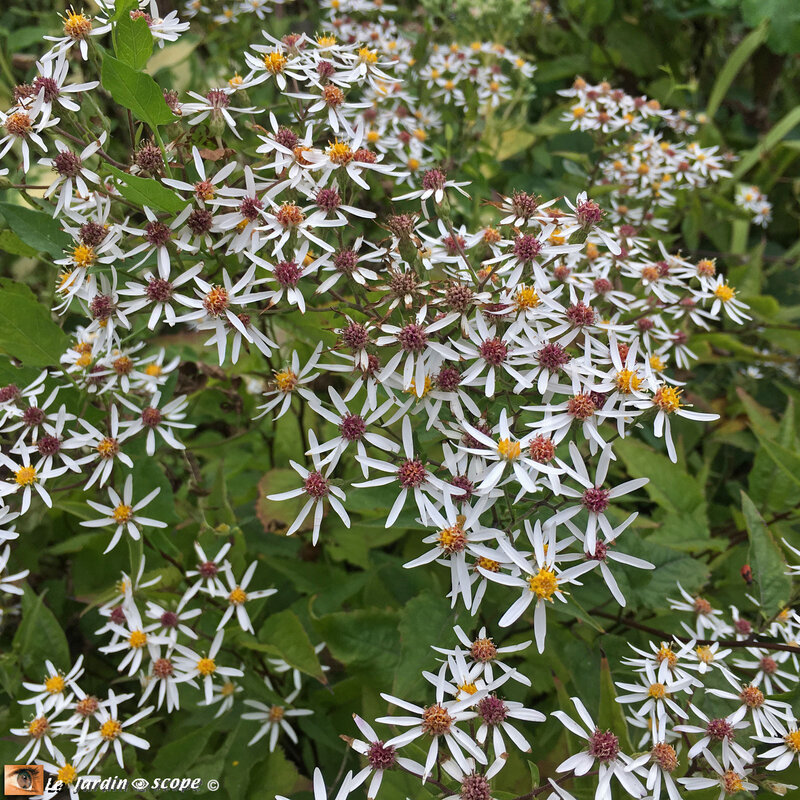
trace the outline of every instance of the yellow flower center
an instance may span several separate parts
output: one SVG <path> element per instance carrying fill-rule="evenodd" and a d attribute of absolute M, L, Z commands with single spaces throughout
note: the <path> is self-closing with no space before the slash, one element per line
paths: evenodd
<path fill-rule="evenodd" d="M 92 28 L 91 20 L 82 13 L 77 13 L 73 10 L 69 9 L 64 20 L 64 32 L 66 36 L 75 40 L 84 38 L 88 35 Z"/>
<path fill-rule="evenodd" d="M 372 51 L 365 47 L 363 47 L 358 50 L 358 55 L 361 62 L 367 64 L 375 64 L 378 60 L 378 56 L 376 52 Z"/>
<path fill-rule="evenodd" d="M 335 45 L 337 41 L 336 37 L 332 35 L 325 35 L 317 37 L 317 44 L 322 48 L 327 48 L 331 47 Z"/>
<path fill-rule="evenodd" d="M 743 790 L 743 783 L 741 777 L 732 770 L 727 770 L 721 777 L 721 783 L 724 789 L 727 794 L 734 794 L 739 791 Z"/>
<path fill-rule="evenodd" d="M 664 699 L 667 694 L 665 687 L 662 683 L 655 683 L 651 684 L 648 690 L 648 696 L 655 699 Z"/>
<path fill-rule="evenodd" d="M 700 646 L 696 648 L 696 653 L 699 660 L 703 663 L 708 664 L 714 661 L 714 653 L 710 646 Z"/>
<path fill-rule="evenodd" d="M 65 682 L 62 676 L 58 674 L 56 674 L 46 679 L 44 684 L 46 691 L 50 694 L 60 694 L 65 689 Z"/>
<path fill-rule="evenodd" d="M 28 733 L 33 738 L 41 738 L 46 733 L 49 728 L 49 723 L 46 717 L 41 716 L 31 721 L 28 726 Z"/>
<path fill-rule="evenodd" d="M 552 597 L 558 590 L 558 581 L 555 572 L 544 567 L 543 566 L 535 576 L 530 576 L 528 580 L 530 591 L 536 594 L 538 598 L 552 601 Z"/>
<path fill-rule="evenodd" d="M 489 558 L 481 556 L 477 560 L 474 566 L 482 568 L 487 571 L 494 572 L 498 572 L 500 568 L 499 562 Z"/>
<path fill-rule="evenodd" d="M 477 691 L 477 686 L 473 683 L 465 683 L 458 686 L 459 691 L 464 693 L 468 695 L 474 695 Z"/>
<path fill-rule="evenodd" d="M 119 736 L 122 731 L 122 725 L 118 720 L 110 719 L 102 723 L 100 730 L 101 737 L 107 741 L 113 741 Z"/>
<path fill-rule="evenodd" d="M 66 763 L 57 771 L 57 780 L 64 784 L 69 785 L 73 783 L 77 776 L 77 771 L 71 764 Z"/>
<path fill-rule="evenodd" d="M 787 734 L 784 738 L 786 744 L 792 751 L 796 752 L 800 752 L 800 731 L 796 730 Z"/>
<path fill-rule="evenodd" d="M 714 295 L 724 303 L 728 302 L 734 298 L 735 294 L 735 289 L 726 283 L 718 286 L 714 289 Z"/>
<path fill-rule="evenodd" d="M 132 506 L 125 504 L 120 504 L 114 508 L 112 515 L 115 521 L 119 524 L 124 524 L 131 520 L 132 514 Z"/>
<path fill-rule="evenodd" d="M 284 393 L 292 392 L 296 386 L 298 381 L 298 377 L 294 372 L 287 368 L 286 370 L 275 373 L 275 381 L 279 390 Z"/>
<path fill-rule="evenodd" d="M 269 715 L 269 720 L 274 722 L 278 722 L 284 718 L 285 710 L 282 706 L 274 705 L 270 708 Z"/>
<path fill-rule="evenodd" d="M 197 671 L 203 676 L 208 676 L 213 674 L 216 670 L 216 666 L 214 660 L 210 658 L 201 658 L 197 664 Z"/>
<path fill-rule="evenodd" d="M 97 445 L 97 451 L 102 458 L 113 458 L 119 451 L 119 446 L 116 439 L 109 437 L 103 437 Z"/>
<path fill-rule="evenodd" d="M 153 363 L 146 366 L 144 370 L 145 374 L 151 377 L 158 377 L 161 373 L 161 366 L 155 363 Z"/>
<path fill-rule="evenodd" d="M 414 172 L 419 169 L 420 163 L 418 159 L 412 157 L 407 160 L 407 166 L 410 171 Z"/>
<path fill-rule="evenodd" d="M 228 600 L 230 604 L 235 605 L 241 605 L 245 603 L 247 599 L 247 595 L 245 591 L 241 587 L 237 586 L 230 592 Z"/>
<path fill-rule="evenodd" d="M 75 265 L 79 267 L 89 267 L 94 263 L 97 257 L 93 247 L 84 244 L 80 244 L 75 247 L 72 254 L 72 259 Z"/>
<path fill-rule="evenodd" d="M 656 392 L 651 401 L 663 411 L 669 414 L 673 413 L 681 407 L 680 396 L 683 391 L 673 387 L 667 386 L 661 386 Z"/>
<path fill-rule="evenodd" d="M 572 110 L 573 117 L 577 119 L 581 118 L 585 115 L 586 111 L 584 107 L 580 106 L 575 106 Z"/>
<path fill-rule="evenodd" d="M 279 73 L 283 71 L 287 62 L 286 57 L 281 53 L 277 51 L 272 52 L 264 55 L 264 63 L 267 71 L 273 74 Z"/>
<path fill-rule="evenodd" d="M 423 390 L 421 397 L 423 397 L 429 393 L 433 385 L 430 376 L 426 375 L 425 378 Z M 417 395 L 416 382 L 414 378 L 412 378 L 409 388 L 405 390 L 405 393 L 411 395 Z"/>
<path fill-rule="evenodd" d="M 232 695 L 235 691 L 235 684 L 229 681 L 221 687 L 220 691 L 222 695 L 226 697 Z"/>
<path fill-rule="evenodd" d="M 616 380 L 616 384 L 617 388 L 621 393 L 628 394 L 638 390 L 641 384 L 641 380 L 634 371 L 627 369 L 623 369 L 617 373 Z"/>
<path fill-rule="evenodd" d="M 29 486 L 37 482 L 38 478 L 37 477 L 36 469 L 31 466 L 22 466 L 15 473 L 15 482 L 19 485 L 24 487 Z"/>
<path fill-rule="evenodd" d="M 672 669 L 677 664 L 678 658 L 677 656 L 668 645 L 662 645 L 656 654 L 656 659 L 659 664 L 666 660 Z"/>
<path fill-rule="evenodd" d="M 352 150 L 346 142 L 340 142 L 336 141 L 333 143 L 329 143 L 327 154 L 331 162 L 337 164 L 345 164 L 350 162 L 354 155 Z"/>
<path fill-rule="evenodd" d="M 649 364 L 652 369 L 657 372 L 662 372 L 666 369 L 666 365 L 662 359 L 657 355 L 652 355 L 649 360 Z"/>
<path fill-rule="evenodd" d="M 497 447 L 497 451 L 503 459 L 510 461 L 514 460 L 520 456 L 521 452 L 521 444 L 517 441 L 512 441 L 506 437 L 499 440 Z"/>
<path fill-rule="evenodd" d="M 514 301 L 518 309 L 524 310 L 537 307 L 540 303 L 540 299 L 536 290 L 532 287 L 521 286 L 517 290 L 514 297 Z"/>
<path fill-rule="evenodd" d="M 147 641 L 147 634 L 140 630 L 135 630 L 130 633 L 128 641 L 129 645 L 132 649 L 140 649 L 146 645 Z"/>
<path fill-rule="evenodd" d="M 444 529 L 439 532 L 438 541 L 440 548 L 449 553 L 454 553 L 462 551 L 466 545 L 466 536 L 461 526 L 465 520 L 464 516 L 460 516 L 457 525 Z"/>

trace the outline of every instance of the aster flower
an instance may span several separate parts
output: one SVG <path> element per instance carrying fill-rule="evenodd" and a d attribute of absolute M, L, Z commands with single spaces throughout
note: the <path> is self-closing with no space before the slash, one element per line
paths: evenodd
<path fill-rule="evenodd" d="M 299 513 L 285 534 L 289 536 L 300 528 L 313 508 L 314 512 L 312 535 L 312 544 L 317 545 L 320 525 L 323 517 L 324 504 L 326 500 L 345 526 L 350 528 L 350 519 L 342 503 L 346 498 L 345 494 L 339 487 L 332 484 L 329 477 L 332 468 L 329 463 L 325 468 L 316 452 L 318 445 L 314 432 L 309 430 L 308 435 L 311 455 L 314 471 L 310 471 L 296 462 L 290 460 L 290 464 L 303 480 L 303 487 L 285 492 L 267 495 L 267 499 L 279 501 L 301 496 L 305 494 L 307 498 Z"/>
<path fill-rule="evenodd" d="M 224 628 L 234 614 L 242 630 L 254 633 L 251 621 L 245 606 L 247 602 L 276 594 L 277 589 L 272 589 L 253 591 L 246 591 L 255 571 L 258 562 L 252 562 L 238 584 L 234 578 L 231 564 L 226 564 L 224 571 L 228 584 L 229 591 L 227 595 L 228 607 L 223 614 L 217 627 L 218 631 Z"/>
<path fill-rule="evenodd" d="M 206 704 L 210 703 L 213 697 L 215 677 L 219 676 L 223 678 L 242 677 L 244 673 L 241 669 L 221 666 L 216 663 L 216 658 L 222 645 L 225 630 L 219 630 L 216 634 L 206 655 L 200 655 L 194 651 L 180 644 L 175 645 L 176 654 L 172 660 L 175 669 L 181 673 L 181 682 L 197 678 L 203 683 L 204 697 Z"/>
<path fill-rule="evenodd" d="M 747 769 L 737 770 L 725 767 L 709 752 L 705 757 L 708 763 L 716 774 L 714 778 L 695 777 L 679 778 L 678 782 L 688 791 L 693 791 L 711 788 L 719 790 L 718 800 L 723 800 L 727 797 L 741 791 L 753 791 L 758 789 L 758 785 L 747 779 L 751 771 Z"/>
<path fill-rule="evenodd" d="M 90 193 L 87 183 L 99 184 L 101 181 L 99 175 L 85 166 L 84 162 L 102 148 L 106 138 L 106 134 L 104 130 L 98 139 L 90 143 L 77 154 L 59 139 L 55 139 L 55 146 L 58 153 L 52 158 L 40 159 L 39 163 L 50 168 L 57 173 L 57 178 L 53 181 L 45 192 L 45 197 L 50 197 L 58 191 L 58 198 L 53 215 L 58 216 L 62 208 L 68 209 L 73 201 L 73 194 L 76 189 L 81 197 L 88 197 Z"/>
<path fill-rule="evenodd" d="M 571 700 L 580 719 L 580 724 L 561 710 L 552 713 L 570 732 L 587 741 L 588 747 L 579 753 L 568 758 L 556 768 L 559 773 L 572 771 L 578 776 L 584 775 L 596 766 L 598 770 L 598 786 L 595 792 L 595 800 L 611 800 L 611 778 L 616 778 L 623 790 L 631 797 L 643 797 L 646 793 L 645 789 L 628 769 L 631 762 L 631 758 L 621 752 L 618 737 L 610 731 L 601 732 L 579 698 L 573 696 Z"/>
<path fill-rule="evenodd" d="M 386 529 L 391 527 L 403 509 L 408 495 L 412 494 L 423 523 L 427 525 L 430 495 L 440 496 L 444 494 L 455 495 L 463 495 L 463 490 L 441 480 L 429 471 L 417 455 L 414 446 L 410 419 L 405 416 L 402 426 L 402 459 L 399 463 L 382 461 L 369 457 L 358 461 L 367 468 L 390 474 L 384 476 L 353 484 L 353 488 L 365 488 L 384 485 L 395 482 L 399 483 L 400 491 L 391 508 L 385 524 Z"/>
<path fill-rule="evenodd" d="M 161 392 L 157 390 L 153 394 L 147 406 L 141 408 L 121 395 L 117 395 L 117 399 L 120 403 L 138 416 L 138 418 L 121 424 L 124 429 L 123 439 L 128 439 L 142 431 L 147 431 L 146 440 L 146 453 L 151 456 L 155 453 L 157 432 L 166 444 L 175 449 L 183 450 L 184 446 L 175 436 L 173 430 L 178 429 L 190 430 L 196 426 L 181 421 L 186 418 L 185 410 L 188 404 L 188 398 L 184 395 L 180 395 L 167 402 L 160 408 Z"/>
<path fill-rule="evenodd" d="M 483 752 L 469 735 L 458 724 L 473 719 L 477 715 L 472 709 L 482 696 L 482 692 L 477 692 L 459 701 L 443 700 L 444 686 L 441 682 L 437 687 L 436 702 L 425 708 L 384 693 L 380 694 L 383 699 L 405 711 L 406 715 L 397 717 L 389 716 L 378 718 L 378 722 L 409 729 L 393 739 L 394 747 L 400 747 L 423 737 L 430 737 L 422 778 L 425 782 L 437 760 L 441 744 L 446 746 L 454 760 L 465 770 L 469 770 L 469 765 L 465 757 L 465 752 L 481 764 L 485 764 L 487 760 Z"/>
<path fill-rule="evenodd" d="M 248 743 L 250 747 L 269 733 L 269 751 L 274 752 L 279 735 L 282 731 L 292 743 L 298 744 L 298 736 L 288 722 L 291 718 L 310 715 L 315 713 L 309 709 L 289 708 L 300 692 L 297 688 L 284 699 L 282 704 L 267 705 L 259 701 L 248 699 L 244 700 L 244 705 L 257 710 L 250 712 L 246 712 L 241 715 L 241 719 L 258 721 L 263 723 Z"/>
<path fill-rule="evenodd" d="M 81 655 L 67 673 L 56 669 L 51 661 L 45 659 L 46 677 L 42 683 L 22 682 L 23 687 L 34 693 L 34 696 L 17 701 L 22 705 L 41 703 L 42 711 L 47 712 L 54 709 L 58 713 L 69 701 L 70 696 L 68 692 L 73 689 L 78 680 L 83 673 L 83 656 Z"/>
<path fill-rule="evenodd" d="M 104 515 L 101 519 L 83 521 L 79 524 L 85 527 L 103 527 L 111 525 L 117 525 L 114 534 L 104 553 L 108 552 L 114 548 L 119 541 L 123 533 L 127 531 L 128 535 L 134 540 L 139 540 L 141 533 L 141 528 L 146 527 L 166 528 L 167 524 L 159 520 L 143 516 L 139 512 L 151 502 L 160 492 L 160 487 L 153 490 L 138 502 L 133 503 L 133 482 L 132 475 L 127 475 L 121 497 L 112 487 L 108 486 L 108 495 L 113 505 L 107 506 L 88 499 L 87 502 L 92 508 Z"/>
<path fill-rule="evenodd" d="M 109 750 L 113 749 L 118 765 L 124 770 L 123 745 L 145 750 L 149 749 L 150 745 L 144 738 L 131 733 L 127 729 L 146 717 L 154 710 L 150 705 L 122 722 L 119 718 L 118 704 L 132 697 L 132 694 L 117 695 L 110 688 L 108 698 L 108 704 L 97 709 L 97 717 L 100 724 L 99 729 L 85 734 L 75 740 L 78 746 L 75 758 L 88 761 L 87 769 L 91 771 Z"/>

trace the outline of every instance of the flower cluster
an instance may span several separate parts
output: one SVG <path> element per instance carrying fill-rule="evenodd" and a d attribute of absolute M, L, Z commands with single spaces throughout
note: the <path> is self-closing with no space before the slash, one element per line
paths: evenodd
<path fill-rule="evenodd" d="M 612 728 L 593 717 L 579 697 L 571 697 L 572 709 L 552 711 L 551 716 L 582 743 L 582 749 L 559 764 L 541 790 L 553 792 L 548 797 L 575 800 L 562 784 L 568 780 L 578 786 L 596 776 L 595 799 L 682 797 L 686 791 L 718 789 L 720 800 L 742 790 L 755 790 L 764 785 L 781 795 L 797 787 L 772 781 L 772 776 L 800 759 L 800 731 L 790 703 L 769 696 L 787 686 L 768 683 L 778 673 L 793 684 L 799 681 L 797 655 L 777 648 L 797 635 L 800 620 L 794 612 L 785 612 L 762 633 L 761 646 L 747 644 L 756 631 L 753 624 L 734 607 L 730 623 L 702 597 L 691 597 L 681 590 L 683 598 L 672 605 L 695 615 L 697 628 L 710 637 L 675 636 L 642 648 L 632 645 L 633 653 L 618 666 L 631 674 L 628 680 L 616 682 L 620 692 L 616 699 L 625 711 L 625 725 Z M 457 644 L 451 648 L 433 647 L 441 656 L 437 672 L 422 672 L 431 687 L 423 706 L 383 693 L 382 698 L 402 714 L 380 717 L 375 722 L 391 731 L 380 735 L 370 723 L 353 716 L 362 738 L 343 737 L 364 760 L 364 768 L 346 777 L 339 792 L 346 796 L 368 781 L 367 797 L 375 798 L 387 771 L 402 771 L 419 777 L 423 784 L 431 780 L 434 766 L 438 765 L 436 784 L 450 798 L 492 800 L 492 779 L 506 766 L 511 751 L 535 752 L 536 730 L 529 723 L 544 723 L 548 715 L 506 697 L 514 682 L 529 686 L 531 681 L 508 660 L 516 660 L 531 642 L 499 647 L 484 627 L 473 639 L 456 625 Z M 409 758 L 403 749 L 416 742 L 425 756 L 424 762 Z M 758 613 L 758 602 L 752 597 L 752 617 Z"/>

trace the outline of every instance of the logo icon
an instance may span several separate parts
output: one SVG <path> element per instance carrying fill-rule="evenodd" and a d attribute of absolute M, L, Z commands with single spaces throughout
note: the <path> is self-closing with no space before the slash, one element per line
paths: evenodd
<path fill-rule="evenodd" d="M 9 796 L 29 796 L 43 794 L 43 765 L 4 765 L 4 795 Z"/>

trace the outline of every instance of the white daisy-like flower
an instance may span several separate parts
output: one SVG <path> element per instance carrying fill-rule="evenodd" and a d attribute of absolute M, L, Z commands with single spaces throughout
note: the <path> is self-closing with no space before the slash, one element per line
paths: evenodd
<path fill-rule="evenodd" d="M 167 523 L 151 518 L 142 516 L 139 512 L 151 502 L 160 492 L 160 487 L 154 489 L 138 502 L 133 503 L 133 476 L 127 475 L 121 497 L 112 487 L 108 487 L 108 495 L 113 505 L 107 506 L 88 499 L 87 502 L 92 508 L 104 515 L 101 519 L 81 521 L 81 526 L 93 528 L 116 525 L 115 531 L 109 544 L 104 552 L 106 553 L 113 549 L 119 541 L 123 533 L 127 531 L 133 540 L 140 540 L 142 527 L 166 528 Z"/>

